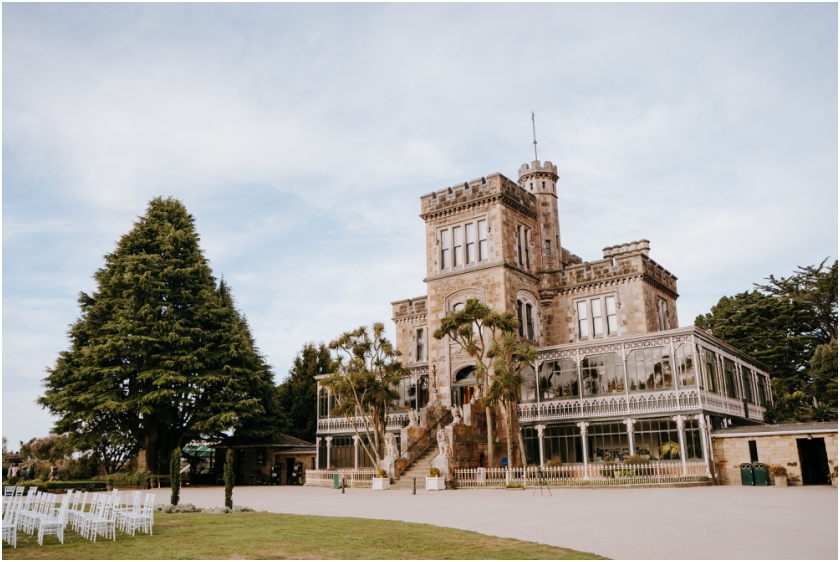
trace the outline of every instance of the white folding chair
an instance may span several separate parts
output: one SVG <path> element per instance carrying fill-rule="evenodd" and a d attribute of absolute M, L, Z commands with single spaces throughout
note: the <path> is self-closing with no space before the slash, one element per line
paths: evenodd
<path fill-rule="evenodd" d="M 152 536 L 154 505 L 154 500 L 155 496 L 152 494 L 147 494 L 141 508 L 136 512 L 130 512 L 124 515 L 124 526 L 123 531 L 134 536 L 137 529 L 142 530 Z"/>
<path fill-rule="evenodd" d="M 22 498 L 12 497 L 7 500 L 4 497 L 4 505 L 6 508 L 2 523 L 2 540 L 8 543 L 14 548 L 16 548 L 17 528 L 17 519 L 20 512 L 20 508 L 22 504 Z"/>
<path fill-rule="evenodd" d="M 4 488 L 3 497 L 13 497 L 15 493 L 15 486 L 5 486 Z"/>
<path fill-rule="evenodd" d="M 95 542 L 98 535 L 115 540 L 116 536 L 116 500 L 113 495 L 106 497 L 102 504 L 101 514 L 95 517 L 90 517 L 85 519 L 83 533 L 84 537 Z"/>
<path fill-rule="evenodd" d="M 63 545 L 64 532 L 67 522 L 67 515 L 70 499 L 70 494 L 66 494 L 64 498 L 57 514 L 53 516 L 41 517 L 38 522 L 38 544 L 43 545 L 44 536 L 49 535 L 56 535 Z"/>

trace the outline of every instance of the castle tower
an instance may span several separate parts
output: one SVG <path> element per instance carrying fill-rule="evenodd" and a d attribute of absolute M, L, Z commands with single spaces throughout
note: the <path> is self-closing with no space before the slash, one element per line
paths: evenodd
<path fill-rule="evenodd" d="M 558 178 L 556 166 L 549 161 L 542 163 L 534 161 L 529 164 L 522 164 L 519 170 L 519 185 L 527 192 L 534 195 L 537 199 L 539 232 L 539 238 L 534 241 L 539 250 L 540 260 L 540 270 L 547 271 L 562 269 L 562 255 L 556 187 Z"/>

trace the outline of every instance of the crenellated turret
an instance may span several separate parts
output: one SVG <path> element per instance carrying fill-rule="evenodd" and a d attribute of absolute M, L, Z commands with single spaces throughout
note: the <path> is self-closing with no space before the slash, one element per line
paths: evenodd
<path fill-rule="evenodd" d="M 546 271 L 562 269 L 562 256 L 556 188 L 558 177 L 556 165 L 547 160 L 543 163 L 534 161 L 529 164 L 522 164 L 519 170 L 519 184 L 523 189 L 537 198 L 540 235 L 536 240 L 541 258 L 541 269 Z"/>

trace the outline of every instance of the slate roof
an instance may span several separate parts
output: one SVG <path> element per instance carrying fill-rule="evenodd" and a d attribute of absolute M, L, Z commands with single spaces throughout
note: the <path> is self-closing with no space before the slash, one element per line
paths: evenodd
<path fill-rule="evenodd" d="M 238 440 L 235 436 L 225 440 L 217 445 L 218 448 L 237 447 L 253 447 L 258 446 L 314 449 L 316 444 L 285 434 L 278 434 L 275 439 L 265 440 Z"/>
<path fill-rule="evenodd" d="M 834 421 L 832 422 L 798 423 L 787 423 L 747 426 L 739 426 L 719 429 L 712 432 L 712 437 L 724 437 L 740 435 L 784 434 L 785 433 L 815 433 L 838 432 L 838 422 Z"/>

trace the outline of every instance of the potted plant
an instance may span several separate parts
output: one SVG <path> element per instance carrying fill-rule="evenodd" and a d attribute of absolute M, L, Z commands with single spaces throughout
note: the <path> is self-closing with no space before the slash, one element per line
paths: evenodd
<path fill-rule="evenodd" d="M 150 474 L 149 484 L 150 482 L 150 488 L 155 488 L 159 487 L 159 483 L 158 478 L 156 475 L 152 474 L 151 476 Z"/>
<path fill-rule="evenodd" d="M 113 476 L 109 475 L 105 478 L 106 490 L 110 492 L 111 491 L 113 490 L 114 480 Z"/>
<path fill-rule="evenodd" d="M 377 473 L 376 477 L 372 478 L 372 490 L 379 490 L 383 491 L 389 489 L 390 485 L 390 478 L 388 473 L 385 469 L 380 469 Z"/>
<path fill-rule="evenodd" d="M 435 467 L 430 468 L 428 476 L 426 478 L 426 490 L 430 490 L 434 491 L 445 490 L 445 477 L 441 473 L 440 469 Z"/>
<path fill-rule="evenodd" d="M 787 472 L 786 468 L 780 465 L 770 465 L 770 473 L 773 477 L 775 486 L 788 486 L 787 476 Z"/>

